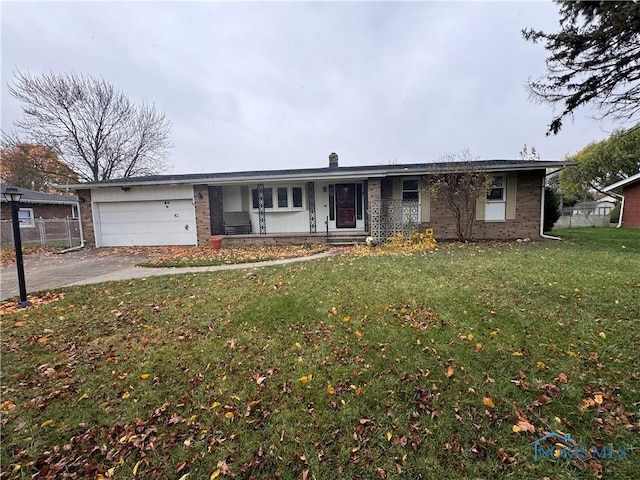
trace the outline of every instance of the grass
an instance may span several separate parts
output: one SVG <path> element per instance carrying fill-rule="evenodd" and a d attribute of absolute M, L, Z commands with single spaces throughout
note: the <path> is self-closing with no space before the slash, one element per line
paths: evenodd
<path fill-rule="evenodd" d="M 431 253 L 368 256 L 366 250 L 302 263 L 260 269 L 160 277 L 66 289 L 62 300 L 2 318 L 2 478 L 64 478 L 64 474 L 87 478 L 226 478 L 429 478 L 448 479 L 481 478 L 553 479 L 636 478 L 639 466 L 640 335 L 636 324 L 640 315 L 640 230 L 587 229 L 556 232 L 567 240 L 516 244 L 446 245 Z M 569 432 L 580 445 L 612 445 L 625 451 L 626 459 L 534 460 L 531 442 L 551 431 Z"/>
<path fill-rule="evenodd" d="M 216 250 L 206 247 L 167 247 L 163 249 L 164 253 L 139 265 L 145 267 L 180 267 L 211 266 L 257 262 L 305 256 L 316 254 L 326 250 L 326 245 L 318 244 L 312 244 L 303 246 L 238 246 L 226 247 Z"/>

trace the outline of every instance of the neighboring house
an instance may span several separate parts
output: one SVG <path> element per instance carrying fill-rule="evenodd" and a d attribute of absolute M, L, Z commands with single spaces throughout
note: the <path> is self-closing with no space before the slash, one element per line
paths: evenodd
<path fill-rule="evenodd" d="M 625 227 L 640 227 L 640 172 L 630 177 L 608 186 L 604 190 L 605 192 L 615 194 L 622 196 L 622 200 L 619 225 Z"/>
<path fill-rule="evenodd" d="M 47 221 L 62 220 L 79 217 L 78 197 L 74 195 L 51 194 L 14 187 L 22 195 L 18 212 L 22 241 L 29 242 L 40 240 L 42 230 L 38 224 L 41 220 Z M 12 242 L 11 226 L 11 208 L 4 195 L 0 195 L 0 218 L 3 227 L 1 237 L 2 244 Z M 1 185 L 1 193 L 4 194 L 6 188 L 11 187 L 7 185 Z"/>
<path fill-rule="evenodd" d="M 367 236 L 383 240 L 398 233 L 433 227 L 436 239 L 456 239 L 455 221 L 445 204 L 429 195 L 427 185 L 430 175 L 474 169 L 486 171 L 494 178 L 494 184 L 488 197 L 479 199 L 473 237 L 480 239 L 498 239 L 537 238 L 541 232 L 541 202 L 546 169 L 567 167 L 572 163 L 551 161 L 493 160 L 482 161 L 339 167 L 337 155 L 331 154 L 328 167 L 318 168 L 227 173 L 166 175 L 118 179 L 62 186 L 76 191 L 79 198 L 85 243 L 90 246 L 163 245 L 208 245 L 211 236 L 225 236 L 224 244 L 335 242 L 339 240 L 361 241 Z"/>
<path fill-rule="evenodd" d="M 571 215 L 575 216 L 580 215 L 585 215 L 608 216 L 615 207 L 615 200 L 611 197 L 604 197 L 600 199 L 592 201 L 584 201 L 576 203 L 571 209 Z"/>

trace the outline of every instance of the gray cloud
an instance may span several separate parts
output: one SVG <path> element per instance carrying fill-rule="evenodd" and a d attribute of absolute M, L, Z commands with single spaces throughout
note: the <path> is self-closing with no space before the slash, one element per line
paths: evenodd
<path fill-rule="evenodd" d="M 2 3 L 2 128 L 7 131 L 21 114 L 20 105 L 6 93 L 13 69 L 29 70 L 33 73 L 74 71 L 104 77 L 135 100 L 154 102 L 173 123 L 172 162 L 176 173 L 205 172 L 325 166 L 328 153 L 338 151 L 342 165 L 356 165 L 431 161 L 466 148 L 481 158 L 515 158 L 524 143 L 535 146 L 544 159 L 558 159 L 608 135 L 613 126 L 591 119 L 594 113 L 585 110 L 556 137 L 544 136 L 552 114 L 551 106 L 530 103 L 525 88 L 526 79 L 544 74 L 544 47 L 523 42 L 520 32 L 525 26 L 554 31 L 559 20 L 555 4 L 514 2 L 429 3 L 286 2 L 104 3 Z"/>

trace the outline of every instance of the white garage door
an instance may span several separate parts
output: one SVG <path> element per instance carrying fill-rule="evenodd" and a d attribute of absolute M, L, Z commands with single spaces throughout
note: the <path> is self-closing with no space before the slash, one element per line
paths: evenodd
<path fill-rule="evenodd" d="M 195 209 L 190 199 L 179 199 L 177 200 L 154 201 L 112 202 L 102 202 L 94 204 L 94 218 L 96 230 L 96 246 L 143 246 L 166 245 L 197 245 L 195 214 Z"/>

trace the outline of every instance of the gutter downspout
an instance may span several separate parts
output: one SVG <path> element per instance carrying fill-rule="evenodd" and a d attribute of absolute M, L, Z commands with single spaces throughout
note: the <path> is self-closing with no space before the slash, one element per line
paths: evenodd
<path fill-rule="evenodd" d="M 623 216 L 625 199 L 624 195 L 620 195 L 612 192 L 608 192 L 609 195 L 620 199 L 621 201 L 620 211 L 619 220 L 617 225 L 616 228 L 621 228 L 622 226 L 623 220 Z"/>
<path fill-rule="evenodd" d="M 548 235 L 544 233 L 544 218 L 545 196 L 545 180 L 546 176 L 551 175 L 558 172 L 564 168 L 559 169 L 544 175 L 541 190 L 541 199 L 540 222 L 540 227 L 539 234 L 541 238 L 561 241 L 562 239 L 559 237 Z"/>
<path fill-rule="evenodd" d="M 73 247 L 63 250 L 60 251 L 59 254 L 64 254 L 70 252 L 76 251 L 84 248 L 85 246 L 85 242 L 83 234 L 82 222 L 81 217 L 80 207 L 79 202 L 77 205 L 79 226 L 80 238 L 81 242 L 79 246 L 75 247 Z"/>

